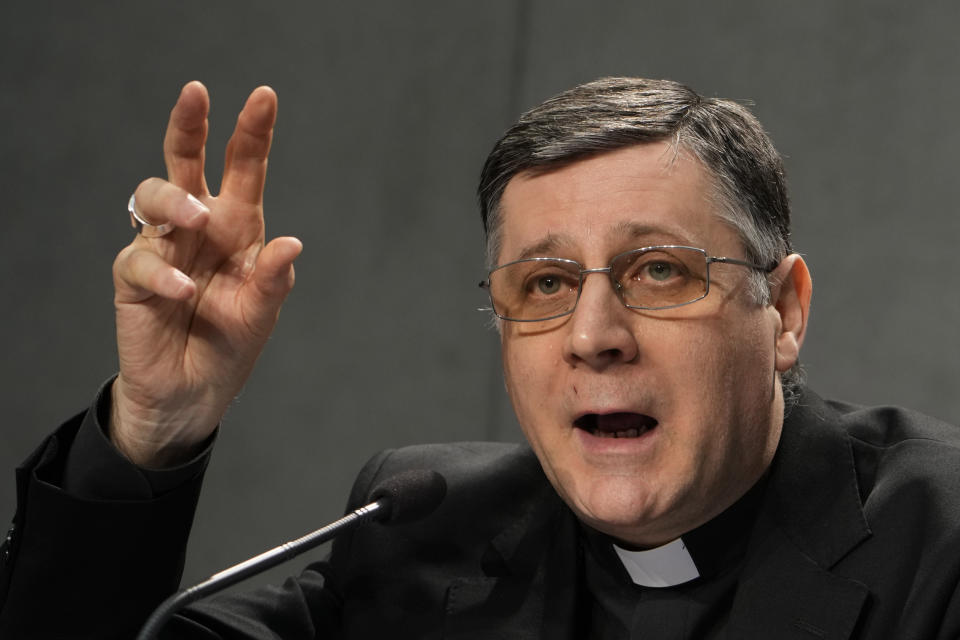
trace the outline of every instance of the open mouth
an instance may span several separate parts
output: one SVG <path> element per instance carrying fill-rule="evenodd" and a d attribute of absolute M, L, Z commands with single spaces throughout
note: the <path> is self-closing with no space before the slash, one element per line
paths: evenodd
<path fill-rule="evenodd" d="M 594 436 L 612 438 L 636 438 L 657 427 L 658 421 L 651 417 L 643 414 L 624 412 L 607 414 L 585 414 L 574 421 L 574 426 L 590 433 Z"/>

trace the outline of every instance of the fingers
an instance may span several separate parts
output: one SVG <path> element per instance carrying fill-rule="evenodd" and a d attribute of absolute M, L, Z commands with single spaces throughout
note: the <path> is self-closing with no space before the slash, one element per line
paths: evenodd
<path fill-rule="evenodd" d="M 198 230 L 204 227 L 209 219 L 210 209 L 185 189 L 158 178 L 149 178 L 141 183 L 135 191 L 136 209 L 141 218 L 152 225 L 171 223 L 178 227 L 194 230 Z"/>
<path fill-rule="evenodd" d="M 265 246 L 257 258 L 254 271 L 251 278 L 250 302 L 253 313 L 246 316 L 253 325 L 250 329 L 268 334 L 275 322 L 280 305 L 294 286 L 294 270 L 293 263 L 302 251 L 302 243 L 295 237 L 280 237 L 274 239 Z"/>
<path fill-rule="evenodd" d="M 208 129 L 209 98 L 205 87 L 199 81 L 192 81 L 183 87 L 176 103 L 171 112 L 163 145 L 165 162 L 169 180 L 192 194 L 199 196 L 207 193 L 204 171 L 205 145 Z"/>
<path fill-rule="evenodd" d="M 154 295 L 173 300 L 188 300 L 196 291 L 196 284 L 186 275 L 169 264 L 153 251 L 131 245 L 120 252 L 115 261 L 113 269 L 117 303 L 139 302 Z"/>
<path fill-rule="evenodd" d="M 262 86 L 252 92 L 240 114 L 233 134 L 227 146 L 223 179 L 220 195 L 228 195 L 232 198 L 248 203 L 258 205 L 262 202 L 263 190 L 267 167 L 267 158 L 270 148 L 277 111 L 277 96 L 271 88 Z"/>

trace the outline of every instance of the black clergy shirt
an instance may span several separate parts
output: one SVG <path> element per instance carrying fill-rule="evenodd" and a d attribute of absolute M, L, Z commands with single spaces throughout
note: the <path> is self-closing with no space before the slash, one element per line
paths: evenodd
<path fill-rule="evenodd" d="M 726 637 L 725 628 L 741 571 L 749 536 L 759 508 L 766 482 L 763 478 L 733 505 L 714 519 L 681 537 L 701 576 L 687 582 L 667 587 L 646 587 L 635 584 L 614 549 L 612 539 L 583 525 L 585 579 L 591 602 L 583 604 L 591 609 L 591 640 L 619 639 L 642 640 L 713 640 Z"/>

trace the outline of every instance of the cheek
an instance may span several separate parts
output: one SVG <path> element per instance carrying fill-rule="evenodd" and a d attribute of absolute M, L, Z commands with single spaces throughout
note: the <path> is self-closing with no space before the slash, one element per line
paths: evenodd
<path fill-rule="evenodd" d="M 516 417 L 526 439 L 540 460 L 548 476 L 554 481 L 554 468 L 564 464 L 556 458 L 562 458 L 568 449 L 564 436 L 567 432 L 559 426 L 562 420 L 564 390 L 563 385 L 565 380 L 562 357 L 558 346 L 544 336 L 505 336 L 501 346 L 506 389 Z"/>
<path fill-rule="evenodd" d="M 741 446 L 752 425 L 766 425 L 771 403 L 771 394 L 775 383 L 773 337 L 761 321 L 741 315 L 733 321 L 720 323 L 705 323 L 696 330 L 692 326 L 678 327 L 671 339 L 672 349 L 663 348 L 659 354 L 657 370 L 668 378 L 674 408 L 682 417 L 679 422 L 700 433 L 687 434 L 688 442 L 698 442 L 705 455 L 721 454 L 727 448 Z M 647 353 L 653 358 L 654 346 Z M 666 335 L 660 343 L 665 347 Z"/>
<path fill-rule="evenodd" d="M 763 318 L 763 311 L 757 309 L 755 313 L 741 314 L 728 314 L 722 322 L 711 324 L 702 331 L 694 332 L 687 349 L 700 355 L 691 356 L 691 360 L 699 360 L 699 371 L 722 389 L 736 391 L 735 395 L 754 389 L 758 378 L 769 379 L 773 374 L 774 354 L 772 333 Z"/>
<path fill-rule="evenodd" d="M 764 323 L 748 318 L 743 321 L 722 325 L 713 342 L 713 349 L 704 344 L 705 353 L 709 355 L 703 365 L 699 401 L 701 417 L 713 423 L 716 430 L 712 444 L 715 448 L 716 465 L 730 469 L 738 469 L 745 460 L 765 459 L 777 383 L 772 335 Z"/>
<path fill-rule="evenodd" d="M 563 338 L 560 332 L 547 322 L 538 323 L 506 323 L 501 334 L 501 354 L 505 373 L 510 377 L 531 384 L 538 385 L 543 384 L 560 371 L 558 367 L 562 364 L 562 352 Z"/>
<path fill-rule="evenodd" d="M 505 334 L 502 338 L 501 351 L 506 389 L 522 426 L 525 425 L 532 412 L 542 411 L 544 407 L 548 406 L 551 393 L 551 383 L 558 368 L 553 361 L 552 351 L 548 346 L 531 344 L 531 338 Z"/>

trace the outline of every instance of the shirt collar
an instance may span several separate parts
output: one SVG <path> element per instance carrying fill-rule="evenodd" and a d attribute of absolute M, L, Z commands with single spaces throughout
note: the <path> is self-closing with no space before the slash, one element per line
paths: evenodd
<path fill-rule="evenodd" d="M 744 556 L 750 532 L 755 521 L 767 483 L 767 477 L 763 476 L 750 490 L 726 510 L 711 520 L 671 542 L 656 548 L 642 551 L 632 551 L 619 546 L 610 538 L 590 528 L 587 537 L 602 563 L 617 566 L 616 571 L 627 576 L 633 583 L 643 587 L 666 588 L 690 582 L 700 577 L 709 578 L 738 565 Z"/>
<path fill-rule="evenodd" d="M 659 588 L 674 586 L 688 582 L 701 576 L 695 563 L 682 539 L 677 539 L 671 542 L 656 548 L 642 551 L 631 551 L 614 544 L 613 548 L 633 582 L 639 586 Z"/>

